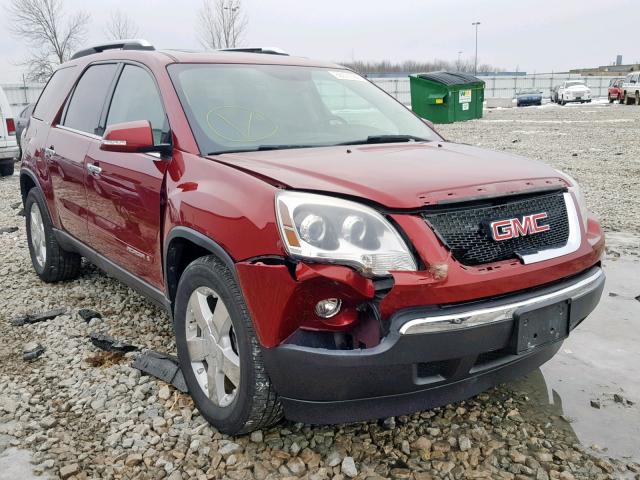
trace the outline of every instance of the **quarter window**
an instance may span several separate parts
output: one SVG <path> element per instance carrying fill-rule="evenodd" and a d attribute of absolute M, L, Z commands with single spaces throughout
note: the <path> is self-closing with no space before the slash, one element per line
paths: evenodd
<path fill-rule="evenodd" d="M 33 113 L 34 117 L 40 120 L 47 121 L 51 121 L 53 116 L 57 114 L 70 87 L 74 79 L 77 74 L 74 66 L 57 69 L 50 78 L 39 98 Z"/>
<path fill-rule="evenodd" d="M 112 99 L 107 118 L 107 126 L 113 124 L 132 121 L 147 120 L 151 123 L 155 144 L 168 143 L 168 126 L 161 99 L 153 79 L 144 69 L 130 65 L 126 65 L 121 74 Z"/>
<path fill-rule="evenodd" d="M 99 64 L 88 68 L 79 81 L 68 104 L 63 124 L 65 126 L 77 130 L 93 134 L 100 134 L 99 127 L 100 118 L 108 91 L 117 67 L 116 64 Z"/>

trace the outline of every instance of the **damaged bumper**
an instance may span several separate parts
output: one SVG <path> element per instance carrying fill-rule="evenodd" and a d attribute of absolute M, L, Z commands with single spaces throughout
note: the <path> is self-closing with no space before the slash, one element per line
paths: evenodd
<path fill-rule="evenodd" d="M 467 398 L 495 385 L 526 374 L 551 358 L 560 347 L 563 340 L 597 305 L 604 286 L 604 274 L 598 266 L 577 276 L 553 285 L 519 294 L 464 305 L 453 305 L 445 309 L 433 307 L 415 308 L 396 312 L 391 319 L 390 331 L 377 346 L 365 349 L 333 350 L 286 343 L 276 347 L 264 349 L 264 357 L 269 374 L 281 398 L 288 419 L 313 423 L 332 423 L 363 420 L 410 413 Z M 466 319 L 474 319 L 470 325 L 464 325 Z"/>

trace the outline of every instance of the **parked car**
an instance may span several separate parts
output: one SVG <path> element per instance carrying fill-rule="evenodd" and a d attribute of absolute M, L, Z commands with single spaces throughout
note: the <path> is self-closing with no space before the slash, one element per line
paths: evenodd
<path fill-rule="evenodd" d="M 532 89 L 527 89 L 519 91 L 516 95 L 516 104 L 519 108 L 521 106 L 536 105 L 542 105 L 542 92 L 538 90 Z"/>
<path fill-rule="evenodd" d="M 22 133 L 28 123 L 30 117 L 33 111 L 35 104 L 29 104 L 22 109 L 16 120 L 16 138 L 19 150 L 18 158 L 21 158 L 22 154 L 21 139 Z"/>
<path fill-rule="evenodd" d="M 16 129 L 15 122 L 12 110 L 5 93 L 0 86 L 0 176 L 8 176 L 14 174 L 14 164 L 18 154 L 18 147 L 16 141 Z"/>
<path fill-rule="evenodd" d="M 580 80 L 568 80 L 560 84 L 557 92 L 558 102 L 562 105 L 572 102 L 578 102 L 580 103 L 591 102 L 591 91 L 584 81 Z"/>
<path fill-rule="evenodd" d="M 621 87 L 622 91 L 622 103 L 629 105 L 635 103 L 636 105 L 640 105 L 640 72 L 635 72 L 627 75 L 624 80 Z"/>
<path fill-rule="evenodd" d="M 625 79 L 621 78 L 616 78 L 611 80 L 608 89 L 608 100 L 610 104 L 617 100 L 619 103 L 623 103 L 623 94 L 622 85 Z"/>
<path fill-rule="evenodd" d="M 500 152 L 448 142 L 412 112 L 360 75 L 333 63 L 266 53 L 156 51 L 147 42 L 123 41 L 86 49 L 58 68 L 43 91 L 26 131 L 20 181 L 25 210 L 28 247 L 35 272 L 46 283 L 78 277 L 81 255 L 165 308 L 173 318 L 179 362 L 189 391 L 202 415 L 223 433 L 235 434 L 265 427 L 282 417 L 309 423 L 336 423 L 405 414 L 469 397 L 496 384 L 524 375 L 550 359 L 599 301 L 605 278 L 599 263 L 605 240 L 599 223 L 587 210 L 579 186 L 572 178 L 543 163 Z"/>

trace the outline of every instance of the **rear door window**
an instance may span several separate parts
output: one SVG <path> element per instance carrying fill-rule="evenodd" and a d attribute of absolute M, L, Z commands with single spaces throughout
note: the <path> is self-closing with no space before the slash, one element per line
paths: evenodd
<path fill-rule="evenodd" d="M 77 70 L 75 66 L 71 66 L 59 69 L 53 73 L 40 96 L 33 112 L 33 117 L 45 121 L 50 122 L 58 112 L 62 104 L 75 77 Z"/>
<path fill-rule="evenodd" d="M 99 127 L 100 116 L 102 112 L 108 92 L 118 65 L 114 64 L 100 64 L 89 67 L 82 76 L 75 88 L 66 108 L 65 116 L 62 125 L 69 128 L 88 133 L 98 135 L 100 134 Z"/>
<path fill-rule="evenodd" d="M 131 65 L 125 65 L 114 92 L 107 117 L 106 126 L 118 123 L 143 120 L 148 120 L 152 127 L 155 144 L 168 143 L 168 125 L 161 98 L 154 80 L 149 73 L 142 68 Z"/>

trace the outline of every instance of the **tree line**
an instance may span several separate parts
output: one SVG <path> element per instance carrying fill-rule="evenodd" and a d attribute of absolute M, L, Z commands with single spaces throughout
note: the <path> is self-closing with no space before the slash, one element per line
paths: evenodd
<path fill-rule="evenodd" d="M 90 14 L 84 11 L 68 12 L 63 0 L 11 0 L 8 7 L 8 30 L 14 37 L 27 45 L 29 49 L 28 56 L 19 63 L 25 67 L 27 80 L 37 82 L 45 82 L 58 65 L 68 60 L 86 41 L 88 28 L 92 20 Z M 242 7 L 241 0 L 203 0 L 197 15 L 197 35 L 199 41 L 205 49 L 232 48 L 240 44 L 247 26 L 247 18 Z M 105 40 L 133 39 L 141 35 L 141 30 L 132 18 L 120 10 L 113 10 L 101 29 Z"/>
<path fill-rule="evenodd" d="M 73 53 L 85 44 L 91 17 L 86 11 L 68 12 L 65 6 L 65 0 L 10 0 L 8 29 L 14 37 L 25 43 L 29 48 L 29 55 L 20 63 L 28 71 L 26 76 L 30 81 L 41 82 L 47 81 L 56 66 L 70 59 Z M 203 0 L 196 16 L 196 33 L 198 41 L 206 49 L 232 48 L 241 44 L 248 22 L 241 0 Z M 445 60 L 392 62 L 388 60 L 380 61 L 350 61 L 343 64 L 362 74 L 370 73 L 421 72 L 443 70 L 466 72 L 474 72 L 473 61 L 458 58 L 455 62 Z M 105 40 L 131 39 L 143 35 L 140 28 L 132 18 L 120 10 L 113 10 L 101 28 Z M 479 64 L 477 72 L 493 72 L 502 70 L 490 65 Z"/>

